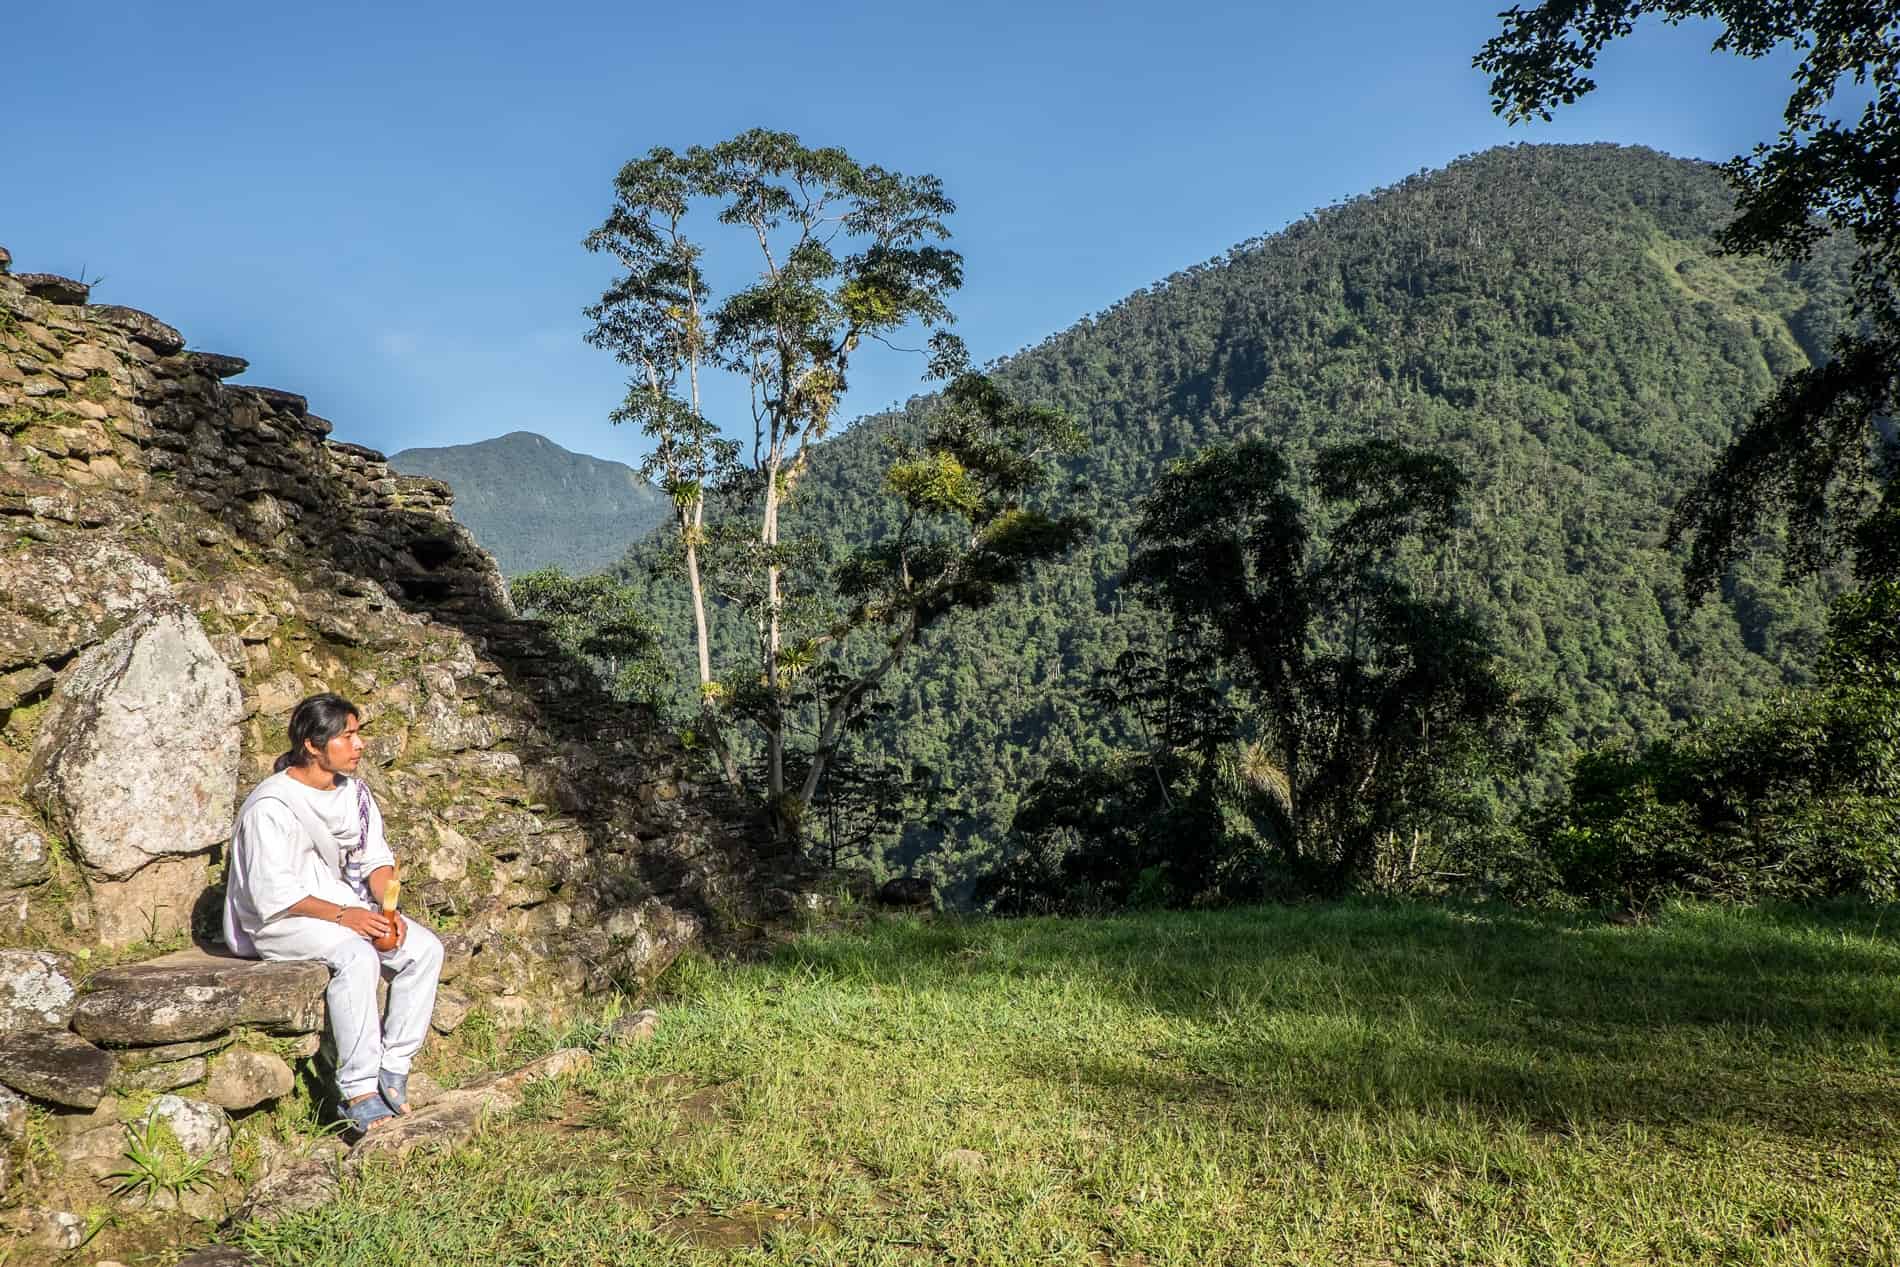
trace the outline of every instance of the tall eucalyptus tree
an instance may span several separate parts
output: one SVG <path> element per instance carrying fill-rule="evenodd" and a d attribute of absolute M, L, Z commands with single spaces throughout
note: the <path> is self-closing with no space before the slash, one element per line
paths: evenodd
<path fill-rule="evenodd" d="M 611 211 L 585 245 L 614 257 L 624 270 L 590 309 L 590 342 L 610 350 L 634 372 L 616 420 L 638 424 L 655 443 L 645 469 L 671 494 L 693 606 L 703 726 L 729 783 L 742 788 L 746 775 L 726 722 L 735 717 L 757 723 L 763 747 L 763 798 L 777 833 L 792 838 L 835 753 L 883 679 L 933 623 L 954 609 L 985 605 L 1034 563 L 1065 551 L 1079 537 L 1080 522 L 1035 512 L 1025 502 L 1045 481 L 1045 459 L 1075 446 L 1079 432 L 1053 411 L 1018 404 L 967 364 L 946 298 L 962 283 L 962 258 L 944 245 L 953 204 L 934 175 L 907 176 L 774 131 L 752 130 L 710 147 L 656 148 L 621 169 Z M 860 348 L 915 326 L 930 331 L 930 372 L 949 384 L 923 439 L 895 455 L 886 490 L 901 503 L 902 530 L 851 555 L 828 577 L 815 576 L 816 556 L 785 525 L 814 446 L 831 431 Z M 749 617 L 755 656 L 722 676 L 716 672 L 709 579 L 728 608 Z M 733 374 L 745 385 L 750 417 L 723 428 L 708 415 L 703 380 L 710 373 Z M 750 274 L 743 283 L 716 297 L 705 267 L 712 240 L 688 233 L 706 220 L 725 229 L 717 272 Z M 850 648 L 854 632 L 881 630 L 884 647 L 868 654 Z M 811 750 L 788 763 L 788 747 L 798 733 L 811 735 Z M 726 437 L 749 422 L 750 445 Z"/>

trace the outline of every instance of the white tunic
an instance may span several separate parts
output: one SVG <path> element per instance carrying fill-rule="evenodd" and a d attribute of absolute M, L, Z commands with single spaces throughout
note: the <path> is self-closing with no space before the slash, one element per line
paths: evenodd
<path fill-rule="evenodd" d="M 272 958 L 319 958 L 339 936 L 357 936 L 340 925 L 285 916 L 287 909 L 311 895 L 342 906 L 373 907 L 366 877 L 380 867 L 395 864 L 385 837 L 380 809 L 368 798 L 368 832 L 364 836 L 357 781 L 340 775 L 332 789 L 313 789 L 282 771 L 263 780 L 241 807 L 227 860 L 224 929 L 227 944 L 239 955 Z"/>

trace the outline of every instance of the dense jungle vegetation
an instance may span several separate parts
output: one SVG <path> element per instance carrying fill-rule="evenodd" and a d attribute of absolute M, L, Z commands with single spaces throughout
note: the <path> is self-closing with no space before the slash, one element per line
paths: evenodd
<path fill-rule="evenodd" d="M 934 633 L 955 648 L 893 673 L 857 764 L 882 774 L 911 798 L 902 837 L 864 806 L 830 844 L 932 875 L 960 896 L 997 862 L 1025 793 L 1053 769 L 1105 769 L 1146 747 L 1138 717 L 1090 697 L 1118 660 L 1156 647 L 1157 615 L 1124 590 L 1139 502 L 1172 462 L 1215 442 L 1266 441 L 1288 462 L 1295 495 L 1307 499 L 1322 450 L 1347 442 L 1387 441 L 1450 459 L 1468 483 L 1443 539 L 1398 561 L 1422 596 L 1469 607 L 1523 690 L 1549 696 L 1552 722 L 1526 778 L 1496 780 L 1485 793 L 1493 815 L 1561 787 L 1575 756 L 1591 746 L 1660 740 L 1675 724 L 1750 708 L 1811 680 L 1838 574 L 1785 583 L 1771 551 L 1729 569 L 1714 600 L 1696 607 L 1683 598 L 1681 554 L 1663 545 L 1668 509 L 1782 375 L 1820 359 L 1847 310 L 1850 257 L 1835 247 L 1791 267 L 1717 253 L 1714 237 L 1734 206 L 1716 169 L 1637 148 L 1599 146 L 1495 149 L 1324 211 L 1167 280 L 994 367 L 999 383 L 1080 421 L 1089 447 L 1068 463 L 1067 508 L 1093 523 L 1090 540 L 1003 602 Z M 892 530 L 895 506 L 882 489 L 890 442 L 918 434 L 935 403 L 920 397 L 899 412 L 868 418 L 821 447 L 796 493 L 795 518 L 834 557 Z M 691 620 L 654 544 L 635 550 L 620 572 L 682 653 Z M 1330 527 L 1322 508 L 1311 529 L 1322 544 Z"/>

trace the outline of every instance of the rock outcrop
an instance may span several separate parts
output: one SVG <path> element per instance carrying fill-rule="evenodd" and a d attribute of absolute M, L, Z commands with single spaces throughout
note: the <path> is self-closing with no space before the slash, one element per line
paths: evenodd
<path fill-rule="evenodd" d="M 643 989 L 686 944 L 763 922 L 806 877 L 796 859 L 774 855 L 746 815 L 701 780 L 679 743 L 642 710 L 615 703 L 539 624 L 517 619 L 495 564 L 451 517 L 447 486 L 394 473 L 378 452 L 330 439 L 331 425 L 296 394 L 227 382 L 247 368 L 240 358 L 187 349 L 181 332 L 136 309 L 94 303 L 78 282 L 0 269 L 0 525 L 17 545 L 0 554 L 0 942 L 43 958 L 0 958 L 0 1085 L 58 1110 L 89 1109 L 75 1137 L 110 1139 L 112 1104 L 164 1091 L 210 1122 L 288 1091 L 285 1059 L 316 1052 L 326 971 L 316 964 L 258 964 L 179 944 L 216 938 L 220 895 L 213 884 L 237 804 L 283 748 L 288 708 L 304 695 L 330 689 L 357 701 L 372 745 L 364 768 L 405 868 L 405 909 L 442 932 L 448 952 L 438 1035 L 478 1012 L 501 1024 L 556 1016 L 586 992 Z M 32 1165 L 0 1134 L 0 1205 Z M 87 976 L 72 966 L 93 954 L 115 962 Z"/>
<path fill-rule="evenodd" d="M 145 938 L 155 941 L 188 930 L 193 903 L 205 889 L 205 855 L 230 834 L 230 796 L 238 775 L 242 699 L 237 677 L 212 647 L 197 617 L 169 597 L 142 606 L 111 638 L 83 653 L 57 681 L 35 740 L 25 788 L 27 800 L 41 809 L 49 826 L 69 843 L 85 875 L 98 942 L 115 948 Z"/>

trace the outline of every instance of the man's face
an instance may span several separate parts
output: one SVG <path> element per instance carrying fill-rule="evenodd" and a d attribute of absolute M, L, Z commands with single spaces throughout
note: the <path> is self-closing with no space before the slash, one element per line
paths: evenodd
<path fill-rule="evenodd" d="M 362 758 L 364 747 L 359 717 L 352 715 L 348 720 L 346 728 L 324 746 L 317 759 L 319 766 L 330 773 L 348 775 L 354 774 Z"/>

